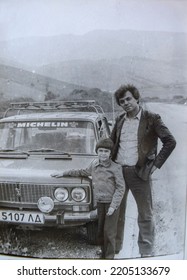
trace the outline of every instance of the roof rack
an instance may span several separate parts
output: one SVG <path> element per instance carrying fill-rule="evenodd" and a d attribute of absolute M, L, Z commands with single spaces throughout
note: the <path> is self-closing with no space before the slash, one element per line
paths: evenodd
<path fill-rule="evenodd" d="M 29 113 L 38 111 L 42 112 L 49 111 L 56 111 L 78 111 L 89 112 L 104 113 L 102 107 L 96 104 L 95 100 L 76 100 L 68 101 L 70 100 L 66 101 L 55 101 L 35 102 L 21 102 L 11 103 L 9 108 L 5 111 L 4 116 L 5 117 L 6 117 L 10 114 L 10 115 L 18 115 L 22 113 L 26 113 L 26 111 Z M 13 114 L 14 113 L 11 114 L 11 112 L 16 112 Z"/>

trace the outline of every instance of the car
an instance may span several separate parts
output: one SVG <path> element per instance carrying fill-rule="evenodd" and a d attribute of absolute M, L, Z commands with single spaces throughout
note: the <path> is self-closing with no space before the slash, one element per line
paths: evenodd
<path fill-rule="evenodd" d="M 12 103 L 10 107 L 5 113 L 4 117 L 0 121 L 0 224 L 7 225 L 11 225 L 19 228 L 40 229 L 44 229 L 51 226 L 59 228 L 85 225 L 87 229 L 87 236 L 90 244 L 96 244 L 97 222 L 97 212 L 95 203 L 93 197 L 92 178 L 80 177 L 69 177 L 55 178 L 50 175 L 64 170 L 84 168 L 88 166 L 96 157 L 95 146 L 97 141 L 102 137 L 109 137 L 110 133 L 109 123 L 103 110 L 94 100 L 84 100 L 78 101 L 74 101 L 64 101 L 20 103 Z"/>

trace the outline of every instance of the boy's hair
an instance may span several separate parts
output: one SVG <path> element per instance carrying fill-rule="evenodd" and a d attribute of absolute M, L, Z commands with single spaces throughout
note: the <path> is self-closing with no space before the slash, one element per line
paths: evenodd
<path fill-rule="evenodd" d="M 127 91 L 131 92 L 131 93 L 135 99 L 139 101 L 140 95 L 139 91 L 138 90 L 134 85 L 128 84 L 126 85 L 121 85 L 120 88 L 115 91 L 115 93 L 114 93 L 117 104 L 120 105 L 119 103 L 119 99 L 123 98 L 123 97 Z"/>
<path fill-rule="evenodd" d="M 109 149 L 111 152 L 113 148 L 113 144 L 114 145 L 112 140 L 109 138 L 102 138 L 97 142 L 95 150 L 97 152 L 98 149 L 101 148 Z"/>

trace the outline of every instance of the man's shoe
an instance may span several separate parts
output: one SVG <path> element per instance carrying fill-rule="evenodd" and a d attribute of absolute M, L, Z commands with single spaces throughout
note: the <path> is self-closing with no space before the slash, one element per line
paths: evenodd
<path fill-rule="evenodd" d="M 115 251 L 115 254 L 120 254 L 118 253 L 122 250 L 120 249 L 118 250 L 117 248 Z"/>
<path fill-rule="evenodd" d="M 120 254 L 118 253 L 122 250 L 122 246 L 116 246 L 115 250 L 115 254 Z"/>
<path fill-rule="evenodd" d="M 150 254 L 141 254 L 141 258 L 145 258 L 152 257 L 152 255 Z"/>

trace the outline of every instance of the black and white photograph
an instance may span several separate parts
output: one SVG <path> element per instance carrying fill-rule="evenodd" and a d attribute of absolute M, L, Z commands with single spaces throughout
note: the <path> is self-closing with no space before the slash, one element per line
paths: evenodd
<path fill-rule="evenodd" d="M 185 250 L 186 246 L 187 156 L 187 0 L 29 0 L 0 0 L 0 182 L 0 259 L 20 258 L 27 259 L 66 259 L 121 260 L 125 259 L 156 260 L 180 260 L 187 259 Z"/>

